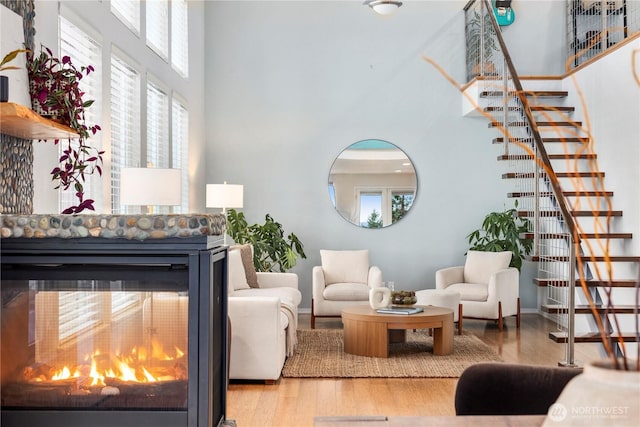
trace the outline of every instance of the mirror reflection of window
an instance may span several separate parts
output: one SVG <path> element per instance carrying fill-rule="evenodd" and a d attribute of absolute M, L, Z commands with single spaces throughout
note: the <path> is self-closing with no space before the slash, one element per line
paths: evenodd
<path fill-rule="evenodd" d="M 408 212 L 411 207 L 413 203 L 414 195 L 413 191 L 392 191 L 392 197 L 391 201 L 392 203 L 391 207 L 392 213 L 392 223 L 395 223 L 401 219 Z"/>
<path fill-rule="evenodd" d="M 335 190 L 333 183 L 334 182 L 330 182 L 328 188 L 330 198 L 333 206 L 336 207 Z"/>
<path fill-rule="evenodd" d="M 404 152 L 394 145 L 386 141 L 373 139 L 356 142 L 348 147 L 337 157 L 332 166 L 329 177 L 329 193 L 331 201 L 338 213 L 352 224 L 365 228 L 380 228 L 389 226 L 399 221 L 408 213 L 415 199 L 417 188 L 417 178 L 412 162 Z"/>
<path fill-rule="evenodd" d="M 361 192 L 359 196 L 360 208 L 360 226 L 367 228 L 380 228 L 383 226 L 382 209 L 382 192 Z"/>

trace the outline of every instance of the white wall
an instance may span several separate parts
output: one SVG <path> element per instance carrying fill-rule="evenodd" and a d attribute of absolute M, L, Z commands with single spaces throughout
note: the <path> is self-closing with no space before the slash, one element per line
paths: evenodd
<path fill-rule="evenodd" d="M 517 17 L 511 26 L 502 27 L 502 32 L 508 47 L 511 58 L 515 65 L 519 75 L 527 76 L 559 75 L 564 73 L 566 58 L 565 36 L 567 31 L 566 26 L 567 0 L 516 0 L 511 3 Z"/>

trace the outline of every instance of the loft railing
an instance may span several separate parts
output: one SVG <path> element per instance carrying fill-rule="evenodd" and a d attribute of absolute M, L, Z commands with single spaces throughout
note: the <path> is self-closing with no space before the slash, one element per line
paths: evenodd
<path fill-rule="evenodd" d="M 567 58 L 571 59 L 568 64 L 568 68 L 574 68 L 586 63 L 596 56 L 635 34 L 640 30 L 640 2 L 636 0 L 567 0 Z"/>
<path fill-rule="evenodd" d="M 565 316 L 558 316 L 558 325 L 567 330 L 567 342 L 564 365 L 574 366 L 576 251 L 580 244 L 577 228 L 552 166 L 531 108 L 527 93 L 523 88 L 512 61 L 490 4 L 488 0 L 471 0 L 465 7 L 465 37 L 467 45 L 466 68 L 468 80 L 478 79 L 480 87 L 480 92 L 486 96 L 488 104 L 482 111 L 489 116 L 492 125 L 501 131 L 504 148 L 503 158 L 510 168 L 504 177 L 513 181 L 516 191 L 509 195 L 518 200 L 518 207 L 533 216 L 534 256 L 538 262 L 538 279 L 547 282 L 548 298 L 566 307 Z M 556 135 L 560 138 L 567 138 L 563 135 Z"/>

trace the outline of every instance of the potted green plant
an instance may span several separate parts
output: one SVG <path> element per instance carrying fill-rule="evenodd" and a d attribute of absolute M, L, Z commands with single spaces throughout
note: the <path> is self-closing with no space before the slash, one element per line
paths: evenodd
<path fill-rule="evenodd" d="M 481 228 L 475 230 L 467 236 L 470 246 L 470 250 L 499 252 L 502 251 L 511 251 L 513 254 L 510 265 L 520 270 L 525 256 L 530 254 L 533 248 L 533 239 L 523 236 L 530 231 L 531 221 L 527 218 L 518 217 L 517 208 L 518 204 L 516 200 L 515 207 L 501 212 L 492 212 L 485 216 Z"/>
<path fill-rule="evenodd" d="M 64 210 L 63 213 L 77 213 L 87 209 L 94 210 L 92 199 L 84 199 L 84 183 L 86 176 L 95 173 L 101 174 L 102 156 L 104 152 L 90 146 L 87 142 L 88 138 L 101 130 L 99 125 L 87 125 L 85 119 L 85 111 L 93 104 L 94 100 L 84 99 L 85 92 L 80 89 L 80 80 L 95 70 L 92 65 L 76 67 L 69 56 L 55 57 L 49 48 L 42 46 L 38 55 L 27 50 L 27 68 L 29 79 L 29 88 L 33 109 L 42 115 L 47 116 L 72 128 L 78 133 L 78 139 L 68 139 L 59 159 L 60 164 L 51 171 L 52 180 L 57 181 L 55 188 L 69 189 L 72 185 L 79 203 Z M 61 141 L 56 139 L 53 143 L 57 144 Z"/>
<path fill-rule="evenodd" d="M 258 224 L 248 225 L 243 213 L 230 208 L 227 212 L 227 232 L 237 244 L 252 244 L 254 251 L 254 264 L 257 271 L 267 272 L 274 271 L 285 272 L 296 265 L 298 257 L 306 258 L 303 248 L 303 244 L 295 234 L 291 233 L 285 238 L 282 225 L 274 220 L 269 214 L 265 214 L 265 224 Z"/>
<path fill-rule="evenodd" d="M 5 55 L 0 63 L 0 71 L 11 70 L 16 70 L 20 68 L 16 66 L 6 65 L 6 64 L 12 61 L 16 58 L 18 54 L 27 51 L 26 49 L 17 49 L 12 51 Z M 0 102 L 8 102 L 9 88 L 8 76 L 0 76 Z"/>

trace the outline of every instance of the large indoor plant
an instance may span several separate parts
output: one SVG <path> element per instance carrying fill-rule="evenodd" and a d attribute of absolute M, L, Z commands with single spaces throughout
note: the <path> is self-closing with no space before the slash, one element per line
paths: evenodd
<path fill-rule="evenodd" d="M 86 140 L 101 129 L 99 125 L 87 125 L 85 119 L 85 111 L 93 104 L 94 100 L 85 99 L 85 93 L 80 87 L 80 80 L 95 70 L 92 65 L 76 67 L 68 55 L 58 59 L 47 46 L 42 46 L 38 55 L 27 50 L 27 70 L 29 78 L 29 88 L 33 108 L 43 116 L 47 116 L 74 129 L 78 134 L 78 138 L 68 139 L 59 158 L 59 164 L 51 172 L 52 180 L 57 182 L 55 188 L 69 189 L 72 185 L 79 203 L 64 210 L 63 213 L 77 213 L 87 209 L 94 210 L 94 200 L 84 198 L 84 184 L 86 176 L 95 173 L 101 174 L 101 168 L 103 151 L 91 146 Z M 57 144 L 61 141 L 56 139 L 53 143 Z"/>
<path fill-rule="evenodd" d="M 303 248 L 303 244 L 295 234 L 291 233 L 285 238 L 283 227 L 268 214 L 265 215 L 265 223 L 249 225 L 242 212 L 238 212 L 234 209 L 229 209 L 227 213 L 227 231 L 236 244 L 251 244 L 254 249 L 254 264 L 257 271 L 269 272 L 274 271 L 285 272 L 295 266 L 298 257 L 306 258 Z"/>
<path fill-rule="evenodd" d="M 516 200 L 514 208 L 508 209 L 501 212 L 492 212 L 486 215 L 480 228 L 467 235 L 470 246 L 470 250 L 500 252 L 501 251 L 511 251 L 513 254 L 510 265 L 520 270 L 525 256 L 530 254 L 533 248 L 533 239 L 524 236 L 525 233 L 530 232 L 531 223 L 528 218 L 523 218 L 518 216 L 517 208 L 518 204 Z"/>

